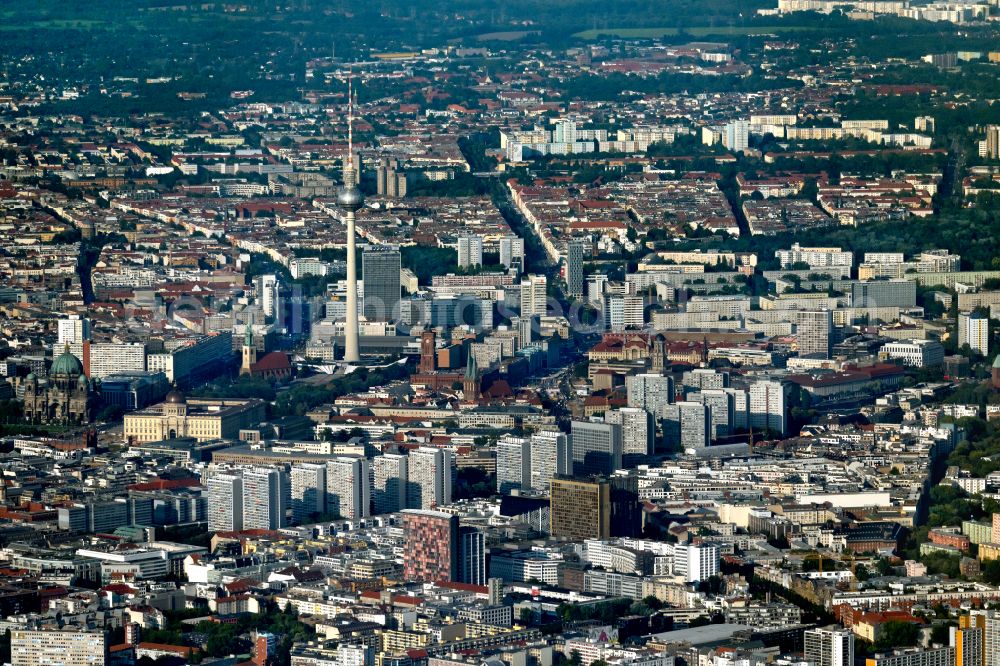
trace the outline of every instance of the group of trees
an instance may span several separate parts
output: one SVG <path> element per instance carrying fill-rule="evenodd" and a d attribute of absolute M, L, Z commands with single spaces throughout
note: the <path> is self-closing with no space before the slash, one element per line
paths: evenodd
<path fill-rule="evenodd" d="M 168 623 L 163 629 L 143 631 L 143 641 L 177 645 L 186 645 L 201 648 L 200 658 L 211 657 L 223 657 L 233 654 L 247 654 L 252 647 L 249 638 L 253 631 L 272 633 L 278 638 L 278 646 L 272 662 L 275 666 L 287 666 L 290 662 L 290 649 L 293 643 L 307 641 L 313 638 L 315 632 L 312 627 L 299 621 L 297 614 L 291 607 L 281 610 L 274 601 L 267 601 L 261 613 L 241 615 L 234 624 L 226 624 L 205 620 L 192 626 L 183 621 L 204 616 L 205 610 L 186 610 L 166 613 Z"/>

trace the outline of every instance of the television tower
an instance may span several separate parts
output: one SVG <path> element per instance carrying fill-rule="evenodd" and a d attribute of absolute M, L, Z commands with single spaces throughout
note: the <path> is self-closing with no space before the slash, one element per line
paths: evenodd
<path fill-rule="evenodd" d="M 348 150 L 343 163 L 343 185 L 338 193 L 337 202 L 344 214 L 347 230 L 347 293 L 344 362 L 360 362 L 359 341 L 359 323 L 358 318 L 355 213 L 363 206 L 364 198 L 356 183 L 356 173 L 353 161 L 353 98 L 351 78 L 348 82 Z"/>

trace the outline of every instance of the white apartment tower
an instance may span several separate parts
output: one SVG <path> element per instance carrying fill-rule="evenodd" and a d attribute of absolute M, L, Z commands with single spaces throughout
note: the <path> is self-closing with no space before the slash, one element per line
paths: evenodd
<path fill-rule="evenodd" d="M 338 515 L 346 519 L 354 520 L 370 516 L 371 492 L 369 464 L 367 458 L 355 457 L 341 457 L 328 462 L 326 473 L 326 495 L 327 511 Z"/>

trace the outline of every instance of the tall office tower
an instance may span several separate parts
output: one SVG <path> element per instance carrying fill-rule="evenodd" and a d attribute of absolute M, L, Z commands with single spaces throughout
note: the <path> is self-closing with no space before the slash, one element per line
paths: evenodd
<path fill-rule="evenodd" d="M 420 582 L 456 581 L 459 574 L 460 545 L 459 540 L 459 517 L 444 512 L 429 510 L 406 509 L 402 512 L 403 528 L 405 544 L 404 575 L 407 581 Z"/>
<path fill-rule="evenodd" d="M 673 575 L 684 576 L 685 582 L 694 583 L 706 580 L 719 574 L 720 556 L 719 546 L 711 544 L 685 544 L 679 543 L 674 546 Z"/>
<path fill-rule="evenodd" d="M 609 281 L 606 274 L 589 275 L 586 279 L 586 299 L 589 303 L 598 304 L 603 304 L 605 290 Z"/>
<path fill-rule="evenodd" d="M 722 141 L 724 146 L 729 150 L 736 152 L 744 151 L 748 148 L 749 142 L 749 122 L 746 120 L 734 120 L 724 126 Z"/>
<path fill-rule="evenodd" d="M 608 480 L 610 487 L 610 528 L 612 537 L 637 537 L 642 535 L 643 516 L 642 507 L 639 501 L 638 487 L 638 477 L 634 470 L 621 470 L 612 475 Z"/>
<path fill-rule="evenodd" d="M 524 240 L 516 236 L 510 235 L 501 238 L 499 242 L 500 262 L 504 267 L 509 268 L 515 265 L 523 266 L 524 250 Z"/>
<path fill-rule="evenodd" d="M 290 475 L 291 487 L 291 504 L 293 524 L 299 525 L 314 521 L 318 516 L 326 511 L 326 466 L 322 464 L 301 463 L 292 466 Z"/>
<path fill-rule="evenodd" d="M 343 170 L 343 185 L 337 196 L 337 202 L 345 217 L 347 242 L 347 287 L 344 360 L 348 362 L 360 362 L 357 292 L 356 242 L 355 216 L 357 211 L 364 205 L 364 197 L 357 185 L 357 177 L 354 164 L 353 143 L 353 93 L 349 81 L 348 94 L 348 148 Z"/>
<path fill-rule="evenodd" d="M 402 198 L 406 196 L 407 190 L 407 178 L 405 173 L 399 171 L 399 164 L 397 159 L 387 157 L 382 159 L 380 164 L 376 170 L 376 187 L 378 195 L 390 198 Z"/>
<path fill-rule="evenodd" d="M 573 460 L 573 474 L 577 476 L 586 476 L 598 474 L 611 474 L 622 466 L 622 429 L 620 425 L 585 421 L 573 421 L 571 425 Z"/>
<path fill-rule="evenodd" d="M 359 457 L 341 457 L 327 462 L 327 475 L 326 495 L 327 511 L 348 519 L 359 519 L 370 516 L 371 495 L 370 474 L 368 459 Z"/>
<path fill-rule="evenodd" d="M 385 454 L 372 459 L 371 464 L 374 479 L 372 492 L 373 498 L 374 514 L 395 513 L 407 507 L 408 456 L 395 454 Z"/>
<path fill-rule="evenodd" d="M 208 517 L 208 528 L 209 532 L 228 531 L 241 531 L 244 527 L 243 480 L 240 476 L 227 474 L 214 474 L 208 482 L 208 500 L 210 509 Z"/>
<path fill-rule="evenodd" d="M 266 468 L 256 468 L 243 472 L 243 519 L 244 529 L 255 529 L 276 530 L 285 526 L 285 514 L 287 487 L 287 480 L 283 470 Z"/>
<path fill-rule="evenodd" d="M 575 121 L 565 119 L 561 119 L 555 123 L 552 142 L 555 143 L 575 143 L 577 140 L 577 126 Z"/>
<path fill-rule="evenodd" d="M 459 527 L 459 565 L 458 582 L 481 586 L 485 586 L 488 580 L 487 559 L 487 551 L 484 533 L 472 527 Z"/>
<path fill-rule="evenodd" d="M 401 281 L 400 276 L 401 262 L 399 249 L 388 246 L 380 246 L 363 252 L 364 312 L 365 318 L 369 321 L 394 321 L 398 319 L 401 290 Z"/>
<path fill-rule="evenodd" d="M 819 310 L 817 311 L 799 311 L 796 316 L 796 332 L 799 355 L 817 358 L 829 358 L 832 346 L 833 322 L 833 314 L 831 310 Z"/>
<path fill-rule="evenodd" d="M 58 343 L 61 347 L 68 343 L 70 344 L 79 343 L 91 339 L 91 326 L 88 318 L 77 315 L 71 315 L 58 321 Z"/>
<path fill-rule="evenodd" d="M 854 666 L 854 636 L 851 631 L 833 627 L 806 630 L 804 634 L 804 655 L 807 660 L 811 660 L 816 666 Z"/>
<path fill-rule="evenodd" d="M 88 318 L 77 315 L 70 315 L 58 321 L 58 336 L 57 343 L 53 347 L 53 357 L 55 358 L 65 350 L 66 345 L 69 345 L 71 353 L 83 362 L 86 370 L 89 365 L 84 348 L 84 342 L 91 340 L 91 323 Z"/>
<path fill-rule="evenodd" d="M 697 368 L 683 373 L 681 382 L 685 389 L 697 389 L 701 390 L 712 389 L 721 389 L 729 387 L 730 377 L 728 372 L 721 372 L 717 370 L 709 368 Z"/>
<path fill-rule="evenodd" d="M 649 455 L 653 455 L 655 440 L 655 424 L 653 416 L 649 411 L 639 408 L 628 407 L 606 412 L 605 419 L 607 423 L 619 425 L 622 430 L 622 452 L 623 466 L 630 467 L 643 463 Z"/>
<path fill-rule="evenodd" d="M 574 540 L 597 539 L 607 539 L 611 536 L 610 513 L 610 483 L 605 479 L 575 479 L 567 477 L 557 477 L 552 479 L 550 487 L 550 534 L 554 537 Z"/>
<path fill-rule="evenodd" d="M 607 329 L 616 332 L 620 332 L 630 328 L 642 328 L 644 324 L 644 302 L 641 296 L 616 294 L 605 297 L 605 318 Z"/>
<path fill-rule="evenodd" d="M 278 276 L 273 274 L 262 275 L 258 278 L 257 293 L 257 301 L 261 309 L 265 316 L 278 318 L 280 314 L 279 297 L 279 292 L 280 288 L 279 283 Z"/>
<path fill-rule="evenodd" d="M 547 312 L 547 278 L 543 275 L 525 275 L 520 284 L 520 296 L 521 300 L 520 313 L 522 317 L 528 317 L 536 315 L 545 316 Z"/>
<path fill-rule="evenodd" d="M 707 447 L 711 444 L 712 426 L 711 407 L 692 401 L 681 401 L 664 407 L 662 424 L 665 448 L 669 451 L 694 449 L 695 450 Z"/>
<path fill-rule="evenodd" d="M 567 243 L 566 258 L 566 274 L 567 294 L 574 297 L 581 297 L 584 293 L 584 273 L 583 268 L 585 249 L 585 245 L 583 241 L 575 240 Z"/>
<path fill-rule="evenodd" d="M 985 156 L 991 159 L 996 159 L 1000 158 L 1000 125 L 988 125 L 986 128 L 986 137 L 985 142 L 986 154 Z"/>
<path fill-rule="evenodd" d="M 613 537 L 634 537 L 641 534 L 642 515 L 638 495 L 638 478 L 632 473 L 617 473 L 610 477 L 593 477 L 586 479 L 557 477 L 552 480 L 550 490 L 550 532 L 553 537 L 577 540 L 594 539 L 607 539 Z"/>
<path fill-rule="evenodd" d="M 56 630 L 35 630 L 13 629 L 10 633 L 10 662 L 12 666 L 102 666 L 110 662 L 109 648 L 106 631 Z"/>
<path fill-rule="evenodd" d="M 747 391 L 743 389 L 728 388 L 722 389 L 732 397 L 733 413 L 732 426 L 735 431 L 746 430 L 749 428 L 749 396 Z"/>
<path fill-rule="evenodd" d="M 755 430 L 771 430 L 780 434 L 785 434 L 787 426 L 786 388 L 782 382 L 775 380 L 758 380 L 751 384 L 749 390 L 749 416 L 750 426 Z"/>
<path fill-rule="evenodd" d="M 518 339 L 519 347 L 523 348 L 529 345 L 534 341 L 535 333 L 539 328 L 539 319 L 537 315 L 524 317 L 516 317 L 517 321 Z"/>
<path fill-rule="evenodd" d="M 509 494 L 514 490 L 528 489 L 531 485 L 531 444 L 529 439 L 507 435 L 497 441 L 496 450 L 497 491 L 501 494 Z"/>
<path fill-rule="evenodd" d="M 711 412 L 711 439 L 717 439 L 729 435 L 733 432 L 734 408 L 734 396 L 725 389 L 707 389 L 700 392 L 691 394 L 688 399 L 693 402 L 698 402 L 710 408 Z"/>
<path fill-rule="evenodd" d="M 408 454 L 407 508 L 416 509 L 430 509 L 451 504 L 453 453 L 449 450 L 426 447 L 422 447 Z"/>
<path fill-rule="evenodd" d="M 672 377 L 655 374 L 637 374 L 626 377 L 627 401 L 628 406 L 643 409 L 655 415 L 660 415 L 663 408 L 674 400 L 674 383 Z"/>
<path fill-rule="evenodd" d="M 570 439 L 566 434 L 555 431 L 542 431 L 532 434 L 530 442 L 531 451 L 530 460 L 531 468 L 530 472 L 531 486 L 535 490 L 548 492 L 551 480 L 558 475 L 569 475 L 572 471 L 572 467 Z"/>
<path fill-rule="evenodd" d="M 457 237 L 457 259 L 459 268 L 470 268 L 483 265 L 483 240 L 481 236 L 469 234 L 464 234 Z"/>
<path fill-rule="evenodd" d="M 958 346 L 968 345 L 971 350 L 985 356 L 989 354 L 989 317 L 977 311 L 970 313 L 958 313 L 958 337 L 957 342 Z"/>

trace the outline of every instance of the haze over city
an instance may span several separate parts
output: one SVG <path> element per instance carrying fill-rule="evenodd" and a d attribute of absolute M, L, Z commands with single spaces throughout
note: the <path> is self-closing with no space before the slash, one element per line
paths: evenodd
<path fill-rule="evenodd" d="M 0 8 L 0 665 L 44 666 L 1000 666 L 1000 0 L 442 0 L 435 2 L 316 0 L 106 0 L 94 3 L 6 0 Z"/>

